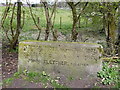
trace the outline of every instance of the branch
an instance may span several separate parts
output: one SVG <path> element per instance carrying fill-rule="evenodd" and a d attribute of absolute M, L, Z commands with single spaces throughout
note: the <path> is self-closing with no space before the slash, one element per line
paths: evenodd
<path fill-rule="evenodd" d="M 51 14 L 50 19 L 51 19 L 56 9 L 56 6 L 57 0 L 55 0 L 54 6 Z"/>
<path fill-rule="evenodd" d="M 55 21 L 56 15 L 56 8 L 54 11 L 54 15 L 52 25 L 51 30 L 53 30 Z"/>
<path fill-rule="evenodd" d="M 74 3 L 75 2 L 67 2 L 67 4 L 71 7 L 69 8 L 73 9 Z"/>
<path fill-rule="evenodd" d="M 4 27 L 5 26 L 2 27 L 5 32 L 7 38 L 9 42 L 10 44 L 11 42 L 11 41 L 9 37 L 8 36 L 8 29 L 6 32 Z"/>
<path fill-rule="evenodd" d="M 8 7 L 7 5 L 6 8 L 3 14 L 3 16 L 1 22 L 1 26 L 4 27 L 3 25 L 7 16 L 10 9 L 10 3 Z"/>
<path fill-rule="evenodd" d="M 88 4 L 88 2 L 86 2 L 82 10 L 79 14 L 78 19 L 79 19 L 82 13 Z"/>
<path fill-rule="evenodd" d="M 76 6 L 81 3 L 79 2 L 78 2 L 74 5 Z"/>
<path fill-rule="evenodd" d="M 29 3 L 27 1 L 27 3 L 29 6 L 30 12 L 33 20 L 37 28 L 41 31 L 41 27 L 38 26 L 33 15 L 32 10 Z"/>
<path fill-rule="evenodd" d="M 34 22 L 34 23 L 38 29 L 39 30 L 39 34 L 37 38 L 37 41 L 39 39 L 41 32 L 41 27 L 38 26 L 37 22 L 36 22 L 32 12 L 32 10 L 29 3 L 27 1 L 27 3 L 29 6 L 30 11 L 32 18 Z"/>
<path fill-rule="evenodd" d="M 49 11 L 48 7 L 47 2 L 42 2 L 44 6 L 45 13 L 46 17 L 46 20 L 49 21 Z"/>
<path fill-rule="evenodd" d="M 10 21 L 10 29 L 11 27 L 12 39 L 14 35 L 12 24 L 13 24 L 13 22 L 14 12 L 16 3 L 15 3 L 13 7 L 11 20 Z"/>

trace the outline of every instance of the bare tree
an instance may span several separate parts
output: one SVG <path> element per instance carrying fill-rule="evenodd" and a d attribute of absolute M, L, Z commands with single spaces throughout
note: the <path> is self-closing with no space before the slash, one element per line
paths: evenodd
<path fill-rule="evenodd" d="M 13 49 L 14 49 L 16 45 L 18 42 L 18 38 L 20 34 L 21 28 L 21 8 L 22 2 L 19 0 L 17 2 L 17 27 L 15 35 L 13 37 L 13 41 L 12 39 L 10 48 Z"/>
<path fill-rule="evenodd" d="M 39 31 L 38 35 L 37 40 L 39 40 L 41 32 L 41 27 L 40 27 L 35 19 L 34 15 L 33 14 L 32 9 L 29 2 L 26 3 L 28 4 L 31 16 L 34 22 L 34 23 L 38 29 Z"/>
<path fill-rule="evenodd" d="M 53 33 L 53 38 L 56 38 L 55 33 L 53 29 L 55 18 L 56 4 L 57 0 L 56 0 L 53 6 L 53 8 L 51 13 L 50 15 L 50 10 L 48 9 L 50 9 L 48 4 L 47 1 L 42 1 L 44 7 L 46 19 L 46 27 L 45 36 L 45 40 L 48 40 L 49 34 L 51 29 Z M 54 14 L 54 19 L 52 23 L 52 18 Z M 52 39 L 55 40 L 57 39 Z"/>
<path fill-rule="evenodd" d="M 78 31 L 77 33 L 76 27 L 77 29 L 77 24 L 79 20 L 81 15 L 86 7 L 88 3 L 88 2 L 85 3 L 83 7 L 83 8 L 80 9 L 79 13 L 77 13 L 77 5 L 81 4 L 79 3 L 81 2 L 74 3 L 76 2 L 67 2 L 67 0 L 66 1 L 67 3 L 70 7 L 72 11 L 73 20 L 72 31 L 72 38 L 71 36 L 72 40 L 72 41 L 76 41 L 77 39 Z M 79 23 L 80 23 L 80 22 L 79 21 Z"/>
<path fill-rule="evenodd" d="M 22 2 L 19 0 L 17 1 L 18 2 L 14 4 L 13 8 L 12 9 L 12 13 L 10 21 L 10 25 L 9 26 L 7 26 L 11 28 L 7 28 L 7 31 L 6 28 L 4 25 L 6 19 L 8 15 L 9 11 L 10 12 L 9 8 L 10 10 L 10 2 L 8 6 L 6 6 L 7 8 L 5 10 L 1 23 L 2 23 L 2 27 L 5 33 L 7 38 L 9 41 L 10 45 L 10 49 L 16 49 L 16 44 L 17 46 L 19 36 L 22 28 L 23 27 L 23 23 L 21 27 L 21 10 Z M 16 4 L 17 4 L 17 28 L 15 29 L 13 29 L 13 20 L 15 16 L 15 8 Z"/>

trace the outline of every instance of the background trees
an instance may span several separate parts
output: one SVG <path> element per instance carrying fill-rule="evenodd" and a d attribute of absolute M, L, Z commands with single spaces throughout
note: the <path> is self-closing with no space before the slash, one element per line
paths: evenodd
<path fill-rule="evenodd" d="M 99 3 L 102 4 L 101 7 L 102 10 L 101 11 L 103 14 L 103 24 L 106 35 L 106 41 L 109 48 L 109 54 L 112 53 L 110 54 L 115 54 L 115 46 L 117 34 L 116 31 L 117 33 L 116 20 L 117 22 L 116 13 L 117 15 L 116 11 L 118 8 L 118 3 L 114 3 L 106 2 L 107 3 L 103 2 L 105 3 Z"/>
<path fill-rule="evenodd" d="M 36 35 L 35 36 L 37 40 L 41 40 L 41 38 L 44 38 L 44 40 L 50 40 L 49 36 L 50 38 L 52 33 L 52 40 L 56 41 L 60 37 L 61 39 L 61 36 L 67 38 L 69 36 L 71 36 L 68 41 L 79 41 L 78 39 L 82 37 L 81 41 L 86 42 L 89 38 L 90 40 L 90 36 L 87 36 L 90 32 L 92 37 L 93 35 L 96 39 L 98 35 L 99 36 L 104 38 L 104 34 L 106 37 L 106 46 L 104 42 L 99 43 L 103 45 L 104 45 L 108 48 L 109 46 L 108 54 L 110 54 L 114 55 L 118 52 L 116 48 L 116 44 L 118 48 L 119 46 L 119 25 L 118 20 L 119 22 L 118 2 L 69 2 L 64 2 L 64 6 L 62 3 L 55 1 L 54 3 L 50 3 L 46 1 L 45 1 L 33 7 L 32 6 L 28 1 L 28 4 L 29 8 L 24 5 L 21 4 L 23 3 L 18 3 L 18 2 L 13 5 L 9 3 L 4 11 L 1 22 L 1 25 L 4 31 L 5 35 L 9 42 L 11 48 L 15 48 L 18 41 L 18 40 L 22 38 L 21 36 L 23 33 L 30 32 L 35 28 L 36 29 L 32 31 L 34 31 Z M 30 36 L 30 35 L 26 36 L 23 36 L 27 38 Z M 97 36 L 95 37 L 95 32 Z M 86 36 L 87 37 L 83 37 L 81 36 Z M 118 26 L 118 30 L 117 32 L 117 28 Z M 66 39 L 63 41 L 68 40 Z M 19 33 L 23 32 L 22 33 L 22 34 Z M 84 33 L 86 32 L 88 32 L 88 33 Z"/>

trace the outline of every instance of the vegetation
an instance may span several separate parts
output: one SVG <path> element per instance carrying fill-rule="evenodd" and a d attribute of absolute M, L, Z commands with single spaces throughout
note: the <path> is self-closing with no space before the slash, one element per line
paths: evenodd
<path fill-rule="evenodd" d="M 114 65 L 110 66 L 110 62 L 108 63 L 109 62 L 105 62 L 103 63 L 103 67 L 102 71 L 99 72 L 98 75 L 101 79 L 102 77 L 102 83 L 105 84 L 116 84 L 116 86 L 119 82 L 119 78 L 118 80 L 119 76 L 119 70 L 118 72 L 119 68 L 118 65 Z"/>
<path fill-rule="evenodd" d="M 43 88 L 48 88 L 47 84 L 49 84 L 54 88 L 66 88 L 67 90 L 67 87 L 57 82 L 59 80 L 50 77 L 50 75 L 48 75 L 44 70 L 42 73 L 32 72 L 27 72 L 26 70 L 22 72 L 18 72 L 14 73 L 13 77 L 6 79 L 3 81 L 4 85 L 8 85 L 12 83 L 15 79 L 20 78 L 27 81 L 36 83 L 41 82 L 43 86 Z"/>
<path fill-rule="evenodd" d="M 0 36 L 0 38 L 2 33 L 3 35 L 3 42 L 7 43 L 7 45 L 9 48 L 11 52 L 17 52 L 18 50 L 18 42 L 24 40 L 31 39 L 42 40 L 43 37 L 45 41 L 46 40 L 50 40 L 49 39 L 51 32 L 52 34 L 53 39 L 51 40 L 57 41 L 59 34 L 65 36 L 65 37 L 70 36 L 68 41 L 72 41 L 77 42 L 79 37 L 80 38 L 85 40 L 82 41 L 86 42 L 88 40 L 80 37 L 82 37 L 82 35 L 89 35 L 88 32 L 82 33 L 80 32 L 85 31 L 89 31 L 90 34 L 96 38 L 97 36 L 104 37 L 105 37 L 105 43 L 103 42 L 98 42 L 98 43 L 103 45 L 104 47 L 104 56 L 107 57 L 118 57 L 118 59 L 114 61 L 113 59 L 109 60 L 115 62 L 115 65 L 111 66 L 111 62 L 104 62 L 103 65 L 103 70 L 99 72 L 98 73 L 98 78 L 99 76 L 102 80 L 101 82 L 106 85 L 109 84 L 113 84 L 117 85 L 117 83 L 120 84 L 119 81 L 119 67 L 117 67 L 120 60 L 119 58 L 120 56 L 120 6 L 120 2 L 70 2 L 66 2 L 67 6 L 67 8 L 62 9 L 57 7 L 57 2 L 50 6 L 48 2 L 42 2 L 42 6 L 41 4 L 39 8 L 39 3 L 38 5 L 32 4 L 32 7 L 28 1 L 27 3 L 29 7 L 27 7 L 23 6 L 21 2 L 18 2 L 14 4 L 9 3 L 8 2 L 6 6 L 0 6 L 0 16 L 3 18 L 0 18 L 1 23 L 0 28 L 1 26 Z M 28 72 L 25 71 L 21 73 L 20 72 L 16 72 L 12 78 L 7 79 L 3 82 L 8 83 L 13 82 L 14 78 L 18 78 L 24 75 L 24 79 L 36 82 L 40 82 L 44 83 L 44 87 L 46 87 L 46 83 L 49 82 L 52 86 L 56 88 L 60 87 L 63 88 L 64 86 L 58 83 L 43 71 L 42 73 Z M 35 38 L 31 38 L 34 36 L 30 36 L 34 33 L 35 33 Z M 70 77 L 69 80 L 73 79 L 74 78 Z M 96 32 L 98 32 L 96 37 L 95 31 Z M 90 38 L 90 35 L 86 37 Z"/>

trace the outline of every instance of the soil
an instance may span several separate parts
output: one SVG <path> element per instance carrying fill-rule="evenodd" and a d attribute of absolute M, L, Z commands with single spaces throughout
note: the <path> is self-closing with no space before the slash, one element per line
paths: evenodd
<path fill-rule="evenodd" d="M 5 47 L 2 49 L 2 79 L 4 80 L 13 76 L 14 73 L 17 72 L 18 60 L 18 53 L 16 52 L 8 52 L 7 45 L 5 49 Z M 86 79 L 88 78 L 77 80 L 79 79 L 73 80 L 71 80 L 67 81 L 65 77 L 62 77 L 59 81 L 59 83 L 63 84 L 69 88 L 92 88 L 96 87 L 103 88 L 109 88 L 114 86 L 112 85 L 103 85 L 99 82 L 101 82 L 101 79 L 97 78 L 89 80 L 90 79 Z M 41 82 L 37 83 L 26 81 L 21 78 L 17 78 L 10 84 L 3 84 L 2 88 L 43 88 L 43 84 Z M 48 85 L 48 88 L 50 88 L 52 87 Z M 2 45 L 4 46 L 6 45 Z"/>

